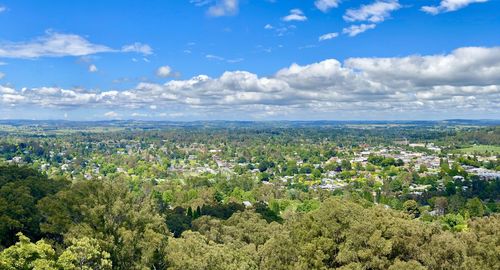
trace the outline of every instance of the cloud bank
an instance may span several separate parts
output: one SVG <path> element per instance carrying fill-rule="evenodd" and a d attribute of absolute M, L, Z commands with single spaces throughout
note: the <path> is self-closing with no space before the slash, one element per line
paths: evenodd
<path fill-rule="evenodd" d="M 409 116 L 413 113 L 429 112 L 439 116 L 445 114 L 480 111 L 498 118 L 500 110 L 500 47 L 463 47 L 455 50 L 448 54 L 423 56 L 417 55 L 387 58 L 351 58 L 341 62 L 335 59 L 329 59 L 307 65 L 294 64 L 277 71 L 274 75 L 262 77 L 247 71 L 228 71 L 216 78 L 200 75 L 184 80 L 171 80 L 163 84 L 147 82 L 139 83 L 136 87 L 123 91 L 109 90 L 105 91 L 78 89 L 66 89 L 55 87 L 42 87 L 17 89 L 7 86 L 0 86 L 0 105 L 14 109 L 19 106 L 32 106 L 46 108 L 63 109 L 92 108 L 115 112 L 153 109 L 164 114 L 209 114 L 225 118 L 225 115 L 243 115 L 253 117 L 264 116 L 284 116 L 298 114 L 317 115 L 331 115 L 334 119 L 336 114 L 379 113 L 390 115 L 399 112 Z"/>

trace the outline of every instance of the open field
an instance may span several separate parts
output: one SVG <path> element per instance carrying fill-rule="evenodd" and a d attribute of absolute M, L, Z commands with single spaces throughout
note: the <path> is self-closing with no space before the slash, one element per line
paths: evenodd
<path fill-rule="evenodd" d="M 461 153 L 472 154 L 476 153 L 483 154 L 487 153 L 500 154 L 500 146 L 490 145 L 473 145 L 473 146 L 465 148 L 458 150 Z"/>

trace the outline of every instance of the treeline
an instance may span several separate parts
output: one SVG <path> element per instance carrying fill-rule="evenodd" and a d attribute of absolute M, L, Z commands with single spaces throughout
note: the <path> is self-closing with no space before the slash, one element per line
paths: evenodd
<path fill-rule="evenodd" d="M 458 132 L 452 139 L 457 143 L 470 144 L 477 144 L 496 145 L 500 145 L 500 127 L 496 126 L 494 127 L 476 129 L 472 128 Z"/>
<path fill-rule="evenodd" d="M 270 210 L 266 204 L 255 204 L 249 210 L 238 204 L 213 199 L 221 203 L 194 208 L 172 208 L 159 199 L 154 186 L 144 184 L 139 187 L 117 180 L 79 181 L 71 184 L 63 180 L 50 179 L 36 171 L 24 167 L 2 166 L 0 170 L 0 238 L 3 249 L 0 253 L 0 269 L 499 269 L 500 217 L 495 215 L 470 220 L 466 229 L 459 232 L 448 231 L 438 223 L 426 223 L 409 213 L 376 206 L 355 196 L 333 197 L 326 198 L 308 211 L 299 211 L 283 218 L 268 216 Z M 186 226 L 177 231 L 175 227 L 185 222 Z"/>

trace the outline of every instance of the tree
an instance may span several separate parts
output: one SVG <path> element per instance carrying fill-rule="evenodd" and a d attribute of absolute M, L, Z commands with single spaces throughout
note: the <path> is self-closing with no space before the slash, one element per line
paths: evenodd
<path fill-rule="evenodd" d="M 270 180 L 270 176 L 269 173 L 265 172 L 261 172 L 259 176 L 259 181 L 262 181 L 260 182 L 264 181 L 266 182 Z"/>
<path fill-rule="evenodd" d="M 406 200 L 403 205 L 403 209 L 410 215 L 415 218 L 417 218 L 420 216 L 420 212 L 418 207 L 418 203 L 414 200 Z"/>
<path fill-rule="evenodd" d="M 110 254 L 100 248 L 98 240 L 92 238 L 84 237 L 79 239 L 70 239 L 69 241 L 71 244 L 60 256 L 57 261 L 57 265 L 61 268 L 67 270 L 89 270 L 98 269 L 103 270 L 112 269 L 112 263 L 110 259 Z"/>
<path fill-rule="evenodd" d="M 470 216 L 475 217 L 482 217 L 484 214 L 485 213 L 484 206 L 480 199 L 476 197 L 475 198 L 467 200 L 466 206 L 465 207 Z"/>
<path fill-rule="evenodd" d="M 181 233 L 191 228 L 192 216 L 187 214 L 186 213 L 184 209 L 180 207 L 176 207 L 171 211 L 167 211 L 166 216 L 166 222 L 167 226 L 172 233 L 173 233 L 174 237 L 180 237 Z"/>
<path fill-rule="evenodd" d="M 43 240 L 40 240 L 35 243 L 32 243 L 29 238 L 20 233 L 18 233 L 19 242 L 2 251 L 0 254 L 0 269 L 7 270 L 32 269 L 37 269 L 56 270 L 56 254 L 53 248 Z"/>
<path fill-rule="evenodd" d="M 41 226 L 44 232 L 63 235 L 65 239 L 78 239 L 86 237 L 95 239 L 102 251 L 108 252 L 114 267 L 120 269 L 149 268 L 164 265 L 164 257 L 168 234 L 164 219 L 157 211 L 150 197 L 146 194 L 131 192 L 126 184 L 122 182 L 102 181 L 85 181 L 75 183 L 71 189 L 62 191 L 54 196 L 45 198 L 40 201 L 39 208 L 42 214 L 46 217 Z"/>
<path fill-rule="evenodd" d="M 444 215 L 448 206 L 448 201 L 446 197 L 436 197 L 432 199 L 434 200 L 433 201 L 435 209 L 439 215 Z"/>
<path fill-rule="evenodd" d="M 459 239 L 463 242 L 467 248 L 467 256 L 464 263 L 466 269 L 500 269 L 500 256 L 498 256 L 498 243 L 500 240 L 500 215 L 492 215 L 492 216 L 474 219 L 469 222 L 469 230 L 458 235 Z"/>
<path fill-rule="evenodd" d="M 41 215 L 36 207 L 37 202 L 45 197 L 55 193 L 60 190 L 65 188 L 69 183 L 64 180 L 53 180 L 35 170 L 27 167 L 9 166 L 0 166 L 0 245 L 9 246 L 17 241 L 16 233 L 20 231 L 25 235 L 34 239 L 40 239 L 42 236 L 39 225 L 41 219 Z"/>
<path fill-rule="evenodd" d="M 199 233 L 189 231 L 184 233 L 181 238 L 172 239 L 169 244 L 168 255 L 169 265 L 169 269 L 176 270 L 193 270 L 204 269 L 223 270 L 228 269 L 247 270 L 258 269 L 255 260 L 255 254 L 248 249 L 243 249 L 233 248 L 227 245 L 219 244 L 209 241 Z"/>
<path fill-rule="evenodd" d="M 440 218 L 443 229 L 452 231 L 457 232 L 463 231 L 467 229 L 467 223 L 464 217 L 460 214 L 448 214 Z"/>
<path fill-rule="evenodd" d="M 425 164 L 421 164 L 419 168 L 419 173 L 424 173 L 428 171 L 428 169 L 426 165 Z"/>
<path fill-rule="evenodd" d="M 318 169 L 313 169 L 312 174 L 312 176 L 316 179 L 317 179 L 321 178 L 322 172 Z"/>
<path fill-rule="evenodd" d="M 352 170 L 352 166 L 349 160 L 345 159 L 342 159 L 341 163 L 341 167 L 343 171 L 345 171 Z"/>

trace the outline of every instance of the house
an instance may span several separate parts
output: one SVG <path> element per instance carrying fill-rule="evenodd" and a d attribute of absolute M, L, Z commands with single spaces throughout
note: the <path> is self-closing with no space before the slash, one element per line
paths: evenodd
<path fill-rule="evenodd" d="M 242 203 L 245 207 L 246 208 L 251 208 L 252 207 L 252 203 L 248 201 L 243 201 Z"/>
<path fill-rule="evenodd" d="M 61 170 L 63 171 L 67 171 L 69 169 L 69 165 L 68 164 L 64 164 L 61 166 Z"/>
<path fill-rule="evenodd" d="M 342 161 L 337 157 L 332 157 L 326 162 L 329 163 L 339 163 Z"/>

